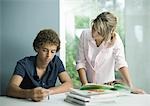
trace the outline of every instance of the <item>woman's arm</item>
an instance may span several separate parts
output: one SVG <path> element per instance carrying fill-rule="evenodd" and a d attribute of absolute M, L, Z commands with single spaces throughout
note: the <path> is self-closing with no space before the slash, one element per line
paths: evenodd
<path fill-rule="evenodd" d="M 80 82 L 81 80 L 82 85 L 84 85 L 88 83 L 85 70 L 84 68 L 80 68 L 78 71 L 79 76 L 80 78 Z"/>
<path fill-rule="evenodd" d="M 88 83 L 85 68 L 86 70 L 86 64 L 85 66 L 86 61 L 85 57 L 86 57 L 84 52 L 86 52 L 85 49 L 85 47 L 84 46 L 87 41 L 86 39 L 85 41 L 85 36 L 86 36 L 84 31 L 83 31 L 80 37 L 80 39 L 78 47 L 78 52 L 76 56 L 76 69 L 78 72 L 79 77 L 82 84 L 83 85 L 87 83 Z"/>
<path fill-rule="evenodd" d="M 124 83 L 125 82 L 131 89 L 133 86 L 131 80 L 131 78 L 129 74 L 128 68 L 126 67 L 122 67 L 118 70 L 120 70 L 122 79 Z"/>
<path fill-rule="evenodd" d="M 134 93 L 138 94 L 141 93 L 141 94 L 145 93 L 143 90 L 135 87 L 134 86 L 132 82 L 131 78 L 129 74 L 128 68 L 126 67 L 122 67 L 118 70 L 120 70 L 123 81 L 124 82 L 131 88 L 131 92 Z"/>
<path fill-rule="evenodd" d="M 62 71 L 59 75 L 59 79 L 62 84 L 60 86 L 54 87 L 49 88 L 50 94 L 54 94 L 66 92 L 70 90 L 70 88 L 72 88 L 73 87 L 72 82 L 67 72 L 65 70 L 63 73 Z"/>

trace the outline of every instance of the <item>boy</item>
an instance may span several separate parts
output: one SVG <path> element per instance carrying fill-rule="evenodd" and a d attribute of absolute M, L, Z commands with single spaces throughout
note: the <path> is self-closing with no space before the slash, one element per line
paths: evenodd
<path fill-rule="evenodd" d="M 35 56 L 26 57 L 18 61 L 16 66 L 12 77 L 9 83 L 9 85 L 7 91 L 7 95 L 9 96 L 21 98 L 31 99 L 34 101 L 40 101 L 42 100 L 49 95 L 59 93 L 65 92 L 69 90 L 72 86 L 72 82 L 64 67 L 62 62 L 58 56 L 56 56 L 56 53 L 59 51 L 60 47 L 60 40 L 57 33 L 54 30 L 50 29 L 44 29 L 39 32 L 33 43 L 33 47 L 37 55 Z M 57 76 L 62 84 L 59 86 L 55 87 L 55 82 L 56 84 Z"/>

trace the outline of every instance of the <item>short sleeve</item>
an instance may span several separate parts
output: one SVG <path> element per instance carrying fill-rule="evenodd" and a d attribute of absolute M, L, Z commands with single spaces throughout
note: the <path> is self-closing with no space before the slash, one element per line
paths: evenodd
<path fill-rule="evenodd" d="M 65 69 L 63 63 L 59 57 L 57 55 L 57 63 L 56 61 L 58 73 L 60 73 L 64 71 L 65 71 Z"/>
<path fill-rule="evenodd" d="M 25 69 L 22 62 L 20 61 L 18 61 L 15 67 L 15 69 L 13 75 L 19 75 L 23 77 L 25 76 Z"/>

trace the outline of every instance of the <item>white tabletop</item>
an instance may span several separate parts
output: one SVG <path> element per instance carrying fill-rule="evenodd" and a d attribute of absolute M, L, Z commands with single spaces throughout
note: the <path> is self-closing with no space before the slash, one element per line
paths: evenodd
<path fill-rule="evenodd" d="M 62 94 L 59 94 L 51 95 L 50 100 L 46 100 L 39 102 L 34 102 L 29 100 L 23 99 L 12 98 L 4 96 L 0 96 L 0 105 L 3 106 L 75 106 L 75 104 L 71 104 L 64 101 L 64 100 L 66 96 L 63 92 Z M 126 96 L 123 96 L 117 97 L 115 102 L 105 103 L 100 103 L 95 106 L 150 106 L 150 95 L 148 94 L 142 94 L 144 95 L 136 94 L 130 94 Z"/>

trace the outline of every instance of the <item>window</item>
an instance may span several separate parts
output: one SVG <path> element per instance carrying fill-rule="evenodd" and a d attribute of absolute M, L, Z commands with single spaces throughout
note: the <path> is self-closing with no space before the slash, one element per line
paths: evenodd
<path fill-rule="evenodd" d="M 91 20 L 93 19 L 99 14 L 103 11 L 108 11 L 112 12 L 119 17 L 117 31 L 121 37 L 124 43 L 124 24 L 123 26 L 124 20 L 123 16 L 124 6 L 124 0 L 60 0 L 60 35 L 61 41 L 65 41 L 61 43 L 61 45 L 60 56 L 65 64 L 67 70 L 73 81 L 74 85 L 74 87 L 78 87 L 80 86 L 80 82 L 77 71 L 75 69 L 75 61 L 77 49 L 77 47 L 80 35 L 83 29 L 90 28 L 91 24 Z"/>

